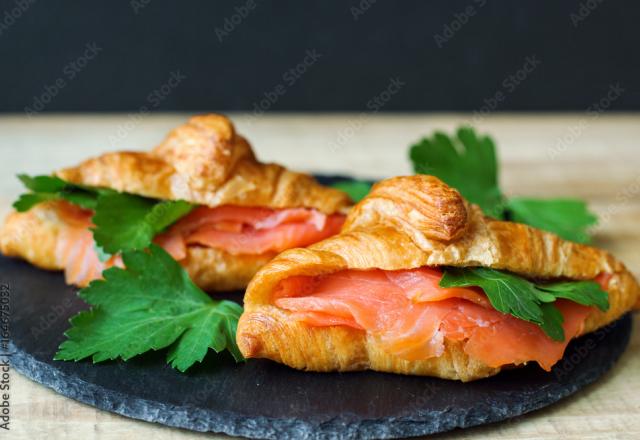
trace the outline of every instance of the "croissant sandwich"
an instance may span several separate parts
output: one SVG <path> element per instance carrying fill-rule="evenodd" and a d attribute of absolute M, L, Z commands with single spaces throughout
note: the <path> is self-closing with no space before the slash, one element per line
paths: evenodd
<path fill-rule="evenodd" d="M 128 249 L 148 246 L 150 240 L 160 245 L 185 267 L 196 284 L 207 290 L 227 290 L 244 288 L 258 269 L 284 249 L 308 245 L 337 233 L 345 219 L 344 213 L 352 202 L 343 192 L 320 185 L 312 176 L 290 171 L 279 165 L 261 163 L 256 159 L 248 142 L 236 133 L 231 122 L 225 116 L 210 114 L 193 117 L 185 124 L 173 130 L 160 145 L 149 152 L 111 152 L 57 172 L 52 176 L 20 177 L 32 192 L 22 196 L 14 205 L 18 210 L 9 215 L 0 231 L 0 251 L 7 256 L 20 257 L 43 269 L 64 270 L 68 283 L 82 286 L 99 277 L 104 268 L 122 263 L 118 253 Z"/>
<path fill-rule="evenodd" d="M 548 371 L 561 357 L 570 339 L 593 331 L 619 318 L 626 312 L 640 306 L 640 286 L 625 266 L 605 251 L 560 239 L 555 235 L 524 225 L 485 217 L 478 206 L 467 203 L 458 192 L 432 176 L 420 175 L 387 179 L 375 185 L 370 194 L 351 210 L 340 234 L 305 248 L 288 249 L 264 266 L 251 281 L 245 296 L 245 309 L 238 326 L 237 343 L 246 358 L 268 358 L 295 368 L 312 371 L 349 371 L 370 369 L 380 371 L 469 381 L 497 374 L 500 370 L 535 362 Z"/>

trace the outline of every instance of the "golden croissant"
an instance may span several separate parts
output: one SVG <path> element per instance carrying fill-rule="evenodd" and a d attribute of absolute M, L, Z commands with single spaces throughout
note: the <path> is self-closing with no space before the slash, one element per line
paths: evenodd
<path fill-rule="evenodd" d="M 503 369 L 535 361 L 547 371 L 560 359 L 570 339 L 600 328 L 640 305 L 640 286 L 625 266 L 605 251 L 561 239 L 557 236 L 525 225 L 485 217 L 479 207 L 469 203 L 456 191 L 433 176 L 417 175 L 385 180 L 375 185 L 370 194 L 351 210 L 340 234 L 307 247 L 287 250 L 260 269 L 249 285 L 245 297 L 245 310 L 239 322 L 236 341 L 246 358 L 268 358 L 295 368 L 310 371 L 340 371 L 371 370 L 469 381 L 494 375 Z M 496 310 L 481 288 L 442 288 L 443 271 L 496 271 L 536 282 L 571 281 L 596 281 L 595 287 L 608 298 L 609 308 L 604 310 L 560 298 L 553 303 L 560 312 L 564 340 L 553 340 L 536 324 Z"/>
<path fill-rule="evenodd" d="M 259 268 L 284 249 L 313 243 L 338 232 L 345 217 L 344 212 L 351 204 L 348 196 L 340 191 L 320 185 L 312 176 L 287 170 L 280 165 L 261 163 L 256 159 L 248 142 L 236 132 L 230 120 L 221 115 L 211 114 L 193 117 L 185 124 L 173 130 L 160 145 L 149 152 L 111 152 L 85 161 L 78 166 L 57 171 L 54 175 L 69 183 L 113 190 L 162 200 L 184 200 L 199 206 L 154 239 L 184 266 L 196 284 L 207 290 L 227 290 L 244 288 Z M 7 256 L 20 257 L 44 269 L 65 270 L 67 282 L 82 286 L 99 277 L 103 269 L 118 262 L 116 258 L 104 263 L 97 258 L 90 229 L 92 212 L 59 199 L 38 204 L 26 212 L 14 212 L 9 215 L 0 231 L 0 251 Z"/>

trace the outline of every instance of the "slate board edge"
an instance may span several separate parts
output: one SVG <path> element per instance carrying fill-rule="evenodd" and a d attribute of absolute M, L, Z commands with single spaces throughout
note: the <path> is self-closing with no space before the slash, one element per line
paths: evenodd
<path fill-rule="evenodd" d="M 409 418 L 386 418 L 354 422 L 347 417 L 316 423 L 294 419 L 277 419 L 262 417 L 249 417 L 241 414 L 213 412 L 194 407 L 169 405 L 160 402 L 130 397 L 67 375 L 47 364 L 39 361 L 10 342 L 10 348 L 13 368 L 30 379 L 48 387 L 62 395 L 92 406 L 127 417 L 174 427 L 205 432 L 213 432 L 259 439 L 279 439 L 288 438 L 317 439 L 358 437 L 364 439 L 384 439 L 425 435 L 443 432 L 458 428 L 465 428 L 505 420 L 505 413 L 511 413 L 510 419 L 549 405 L 544 401 L 525 401 L 520 408 L 489 405 L 478 406 L 472 411 L 457 411 L 451 408 L 443 422 L 442 413 L 421 414 L 420 420 Z M 617 324 L 624 327 L 625 340 L 603 369 L 591 371 L 582 377 L 580 382 L 575 382 L 556 392 L 555 401 L 559 401 L 592 383 L 609 371 L 626 349 L 630 339 L 632 318 L 628 313 L 620 319 Z"/>

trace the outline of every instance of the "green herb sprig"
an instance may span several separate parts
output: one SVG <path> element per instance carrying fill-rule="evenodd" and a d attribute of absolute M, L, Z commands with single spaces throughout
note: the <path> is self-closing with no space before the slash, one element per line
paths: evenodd
<path fill-rule="evenodd" d="M 113 267 L 103 272 L 104 280 L 96 280 L 80 291 L 79 296 L 92 306 L 89 310 L 81 312 L 70 320 L 72 326 L 65 334 L 68 338 L 60 345 L 55 360 L 79 360 L 90 357 L 96 362 L 119 358 L 126 360 L 148 351 L 169 348 L 166 361 L 182 372 L 196 363 L 202 361 L 210 348 L 219 353 L 227 349 L 238 362 L 243 359 L 236 343 L 236 327 L 243 308 L 234 302 L 213 300 L 193 283 L 184 269 L 160 247 L 152 244 L 148 250 L 123 252 L 122 257 L 126 269 Z"/>
<path fill-rule="evenodd" d="M 356 180 L 344 180 L 332 184 L 331 186 L 348 194 L 352 201 L 356 203 L 360 201 L 371 191 L 372 183 L 366 181 Z"/>
<path fill-rule="evenodd" d="M 499 311 L 538 325 L 548 336 L 557 341 L 564 341 L 565 337 L 562 325 L 563 321 L 562 315 L 554 303 L 557 299 L 562 298 L 587 306 L 595 306 L 604 312 L 609 309 L 608 295 L 595 281 L 574 281 L 545 284 L 539 284 L 531 282 L 517 275 L 492 269 L 479 267 L 477 268 L 446 268 L 439 284 L 442 287 L 480 287 L 486 294 L 493 307 Z"/>
<path fill-rule="evenodd" d="M 64 200 L 86 209 L 94 210 L 92 221 L 95 225 L 92 229 L 98 252 L 103 259 L 120 252 L 147 248 L 157 234 L 192 210 L 195 206 L 185 201 L 161 201 L 140 196 L 117 192 L 113 190 L 72 184 L 54 176 L 34 176 L 20 175 L 19 178 L 30 192 L 21 195 L 13 205 L 17 211 L 23 212 L 42 202 L 54 200 Z"/>
<path fill-rule="evenodd" d="M 499 187 L 497 154 L 493 140 L 487 136 L 478 136 L 471 127 L 463 127 L 458 129 L 455 137 L 450 137 L 444 133 L 437 132 L 431 137 L 424 138 L 410 148 L 410 157 L 415 173 L 434 175 L 458 190 L 467 200 L 480 206 L 486 215 L 503 220 L 510 220 L 530 225 L 556 234 L 565 239 L 586 244 L 591 240 L 587 229 L 597 223 L 597 217 L 589 211 L 584 201 L 564 198 L 549 199 L 517 198 L 506 198 Z"/>

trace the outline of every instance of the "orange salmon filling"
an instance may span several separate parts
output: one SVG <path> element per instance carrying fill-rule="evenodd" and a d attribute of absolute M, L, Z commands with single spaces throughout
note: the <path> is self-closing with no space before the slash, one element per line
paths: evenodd
<path fill-rule="evenodd" d="M 302 208 L 282 209 L 272 209 L 256 207 L 221 206 L 216 208 L 198 207 L 181 219 L 164 232 L 155 237 L 154 242 L 162 247 L 178 261 L 187 257 L 187 246 L 201 246 L 221 249 L 233 255 L 245 254 L 258 255 L 268 253 L 277 253 L 290 248 L 306 246 L 338 233 L 345 219 L 345 215 L 337 214 L 327 215 L 313 209 Z M 66 279 L 69 284 L 86 285 L 92 280 L 99 278 L 103 270 L 114 265 L 122 266 L 120 256 L 114 256 L 106 262 L 101 262 L 96 253 L 92 234 L 90 230 L 93 212 L 62 201 L 57 206 L 58 215 L 68 226 L 62 229 L 57 245 L 56 254 L 57 261 L 65 268 Z"/>
<path fill-rule="evenodd" d="M 267 208 L 256 207 L 221 206 L 215 208 L 199 207 L 181 219 L 166 232 L 158 236 L 155 241 L 164 247 L 178 260 L 186 257 L 186 246 L 191 245 L 200 245 L 224 250 L 231 254 L 263 254 L 269 252 L 278 253 L 290 248 L 308 246 L 338 233 L 346 217 L 341 214 L 326 215 L 316 210 L 304 208 L 280 209 L 276 210 Z"/>
<path fill-rule="evenodd" d="M 275 291 L 275 305 L 291 312 L 291 317 L 312 326 L 346 326 L 367 332 L 383 350 L 406 360 L 422 360 L 440 356 L 444 351 L 444 340 L 462 341 L 465 353 L 492 367 L 536 361 L 547 372 L 561 358 L 570 340 L 581 333 L 585 320 L 593 309 L 567 300 L 557 300 L 556 304 L 564 318 L 565 342 L 553 341 L 536 325 L 495 310 L 482 290 L 478 288 L 442 288 L 438 285 L 443 273 L 437 269 L 424 267 L 416 269 L 395 271 L 371 270 L 347 270 L 319 277 L 298 276 L 283 280 Z"/>

